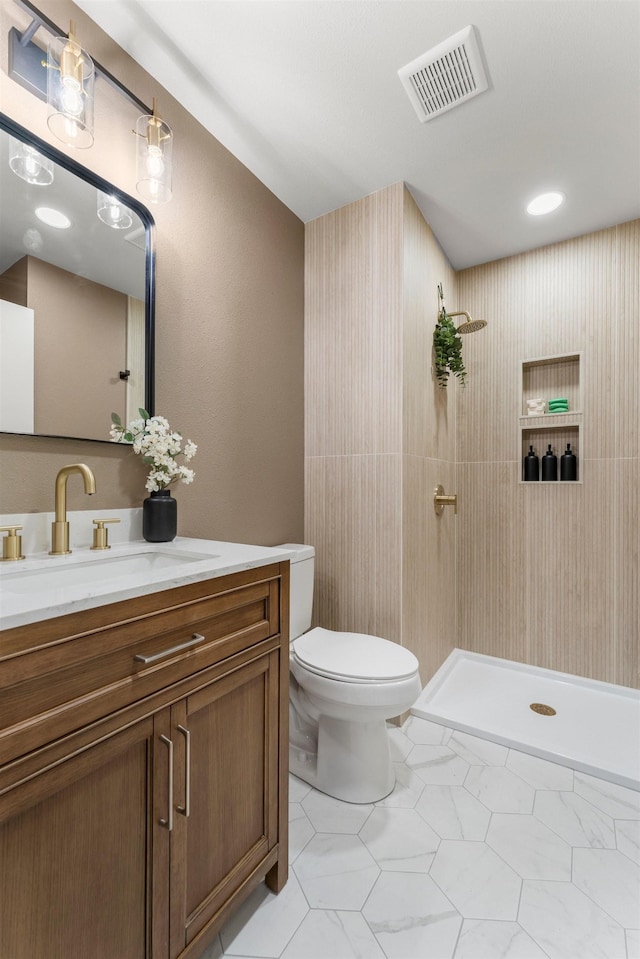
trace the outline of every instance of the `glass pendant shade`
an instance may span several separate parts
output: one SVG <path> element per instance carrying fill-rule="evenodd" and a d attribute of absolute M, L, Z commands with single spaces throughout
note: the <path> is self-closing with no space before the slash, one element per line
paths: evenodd
<path fill-rule="evenodd" d="M 52 161 L 35 150 L 32 146 L 10 137 L 9 164 L 12 171 L 18 176 L 30 184 L 39 185 L 48 185 L 52 183 L 54 178 L 53 165 Z"/>
<path fill-rule="evenodd" d="M 52 133 L 65 144 L 82 149 L 91 147 L 94 141 L 93 126 L 95 69 L 91 58 L 81 48 L 71 29 L 68 39 L 63 37 L 53 38 L 48 45 L 47 68 L 47 82 L 48 126 Z"/>
<path fill-rule="evenodd" d="M 138 117 L 136 128 L 136 190 L 148 203 L 161 203 L 169 201 L 172 195 L 172 147 L 173 135 L 170 127 L 155 114 Z"/>
<path fill-rule="evenodd" d="M 115 196 L 106 194 L 101 191 L 97 191 L 97 215 L 100 220 L 111 228 L 120 230 L 127 229 L 132 226 L 133 221 L 132 216 L 128 208 Z"/>

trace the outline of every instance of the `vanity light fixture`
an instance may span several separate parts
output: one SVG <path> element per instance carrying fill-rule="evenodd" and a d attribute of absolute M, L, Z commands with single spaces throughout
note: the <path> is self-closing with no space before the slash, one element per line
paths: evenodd
<path fill-rule="evenodd" d="M 544 215 L 554 211 L 563 203 L 565 198 L 563 194 L 556 191 L 552 191 L 537 196 L 528 203 L 526 209 L 527 213 L 533 216 Z"/>
<path fill-rule="evenodd" d="M 8 76 L 31 93 L 49 104 L 48 126 L 52 133 L 65 143 L 78 148 L 87 148 L 93 144 L 94 81 L 96 77 L 110 84 L 125 98 L 143 112 L 136 123 L 136 176 L 137 192 L 149 203 L 156 204 L 169 201 L 172 195 L 172 153 L 173 133 L 168 124 L 158 116 L 154 98 L 152 110 L 82 49 L 75 34 L 75 23 L 71 22 L 69 36 L 60 35 L 60 28 L 37 9 L 30 0 L 15 0 L 16 4 L 33 17 L 31 24 L 21 33 L 14 26 L 9 31 Z M 32 39 L 41 27 L 51 36 L 47 57 Z"/>
<path fill-rule="evenodd" d="M 83 149 L 91 147 L 94 141 L 93 126 L 94 87 L 95 73 L 94 65 L 90 57 L 81 47 L 75 35 L 75 22 L 71 21 L 68 37 L 54 37 L 49 41 L 47 56 L 47 102 L 49 110 L 48 127 L 56 137 L 68 145 Z"/>
<path fill-rule="evenodd" d="M 68 229 L 71 225 L 71 220 L 62 212 L 53 208 L 45 207 L 38 207 L 35 211 L 35 215 L 44 223 L 49 226 L 58 229 Z"/>
<path fill-rule="evenodd" d="M 48 185 L 52 183 L 54 178 L 53 161 L 44 156 L 33 147 L 10 136 L 9 157 L 9 166 L 14 173 L 28 183 L 35 185 Z"/>
<path fill-rule="evenodd" d="M 172 194 L 172 148 L 173 134 L 171 128 L 157 113 L 156 99 L 154 97 L 152 114 L 139 117 L 136 126 L 137 143 L 136 156 L 136 190 L 147 202 L 155 204 L 170 201 Z"/>
<path fill-rule="evenodd" d="M 132 216 L 129 210 L 116 196 L 107 194 L 99 190 L 97 192 L 97 215 L 100 220 L 111 228 L 120 230 L 130 228 L 133 222 Z"/>

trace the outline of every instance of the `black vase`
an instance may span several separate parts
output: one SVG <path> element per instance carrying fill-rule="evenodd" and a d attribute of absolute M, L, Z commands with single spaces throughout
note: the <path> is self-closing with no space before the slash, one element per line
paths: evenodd
<path fill-rule="evenodd" d="M 143 537 L 146 541 L 155 543 L 162 542 L 170 542 L 175 538 L 177 530 L 177 502 L 171 495 L 170 490 L 165 489 L 157 491 L 152 491 L 149 497 L 143 501 Z"/>

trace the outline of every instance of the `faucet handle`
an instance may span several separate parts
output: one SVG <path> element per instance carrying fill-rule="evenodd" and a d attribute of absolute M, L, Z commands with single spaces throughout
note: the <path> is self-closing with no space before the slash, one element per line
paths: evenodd
<path fill-rule="evenodd" d="M 112 523 L 119 523 L 121 519 L 117 518 L 112 519 L 94 519 L 93 523 L 96 527 L 93 532 L 93 544 L 91 548 L 93 550 L 103 550 L 111 548 L 108 542 L 108 531 L 105 527 L 105 524 Z"/>
<path fill-rule="evenodd" d="M 24 560 L 25 556 L 22 553 L 22 537 L 17 535 L 17 531 L 23 528 L 20 524 L 15 526 L 8 526 L 0 527 L 0 532 L 7 532 L 7 536 L 3 538 L 3 550 L 2 561 L 11 561 Z"/>

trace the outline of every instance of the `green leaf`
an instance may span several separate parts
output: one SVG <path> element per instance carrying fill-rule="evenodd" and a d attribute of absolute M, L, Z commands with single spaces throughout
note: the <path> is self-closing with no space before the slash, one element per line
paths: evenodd
<path fill-rule="evenodd" d="M 111 412 L 111 418 L 112 422 L 115 426 L 122 427 L 122 424 L 120 416 L 115 412 Z"/>
<path fill-rule="evenodd" d="M 462 341 L 451 318 L 443 308 L 440 312 L 438 321 L 435 328 L 433 337 L 435 374 L 440 388 L 445 389 L 447 385 L 450 372 L 457 377 L 464 387 L 466 372 L 462 359 Z"/>
<path fill-rule="evenodd" d="M 139 412 L 141 418 L 145 420 L 145 421 L 151 418 L 149 413 L 144 409 L 143 408 L 139 408 L 138 412 Z"/>

